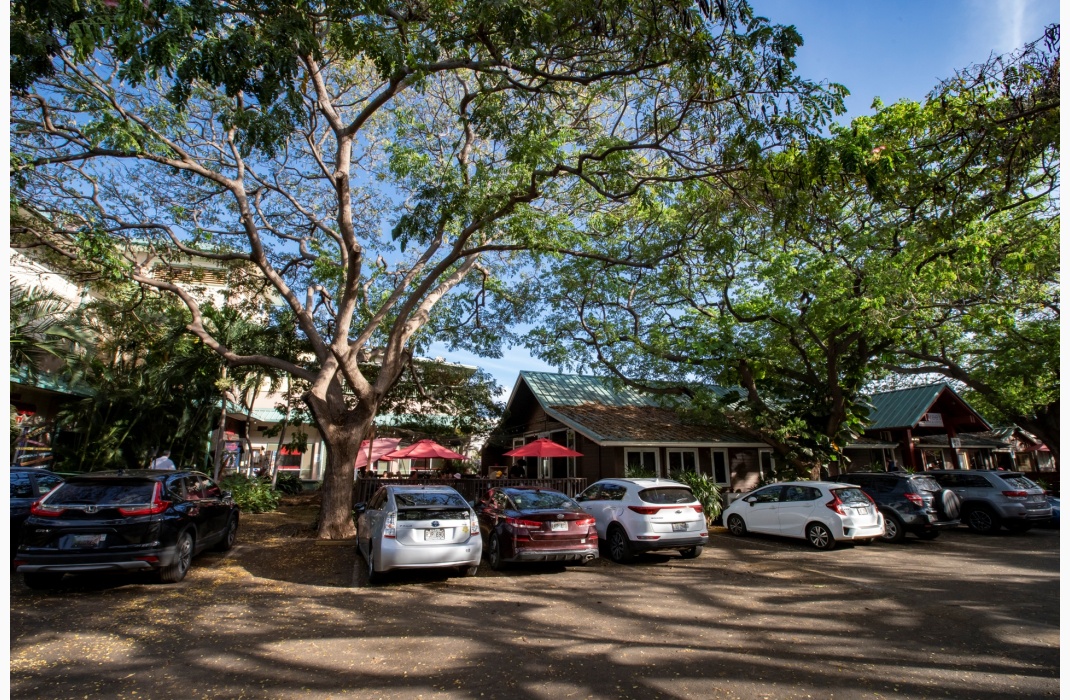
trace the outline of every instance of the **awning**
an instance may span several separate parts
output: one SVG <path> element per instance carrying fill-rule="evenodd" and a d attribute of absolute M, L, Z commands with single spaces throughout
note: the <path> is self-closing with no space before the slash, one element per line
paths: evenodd
<path fill-rule="evenodd" d="M 381 460 L 385 454 L 396 450 L 401 441 L 401 438 L 378 438 L 373 441 L 371 450 L 372 462 Z M 361 444 L 359 452 L 355 462 L 355 469 L 368 466 L 368 459 L 369 445 L 367 440 L 363 440 Z"/>

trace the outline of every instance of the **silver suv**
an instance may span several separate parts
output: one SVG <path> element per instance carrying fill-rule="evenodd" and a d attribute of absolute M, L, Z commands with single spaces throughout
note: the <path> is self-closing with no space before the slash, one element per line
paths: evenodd
<path fill-rule="evenodd" d="M 1045 496 L 1044 490 L 1019 472 L 974 470 L 935 470 L 924 472 L 942 486 L 955 492 L 961 500 L 961 517 L 972 530 L 985 534 L 994 534 L 1003 525 L 1013 532 L 1024 532 L 1034 525 L 1050 520 L 1052 516 L 1052 509 Z"/>

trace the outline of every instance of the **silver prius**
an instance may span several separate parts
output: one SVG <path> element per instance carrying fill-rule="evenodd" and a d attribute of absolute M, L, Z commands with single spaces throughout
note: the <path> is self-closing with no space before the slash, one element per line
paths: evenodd
<path fill-rule="evenodd" d="M 357 505 L 357 547 L 367 566 L 369 583 L 375 581 L 378 574 L 395 569 L 457 567 L 464 576 L 475 576 L 483 551 L 477 514 L 456 490 L 448 486 L 390 486 L 381 487 L 367 503 Z"/>

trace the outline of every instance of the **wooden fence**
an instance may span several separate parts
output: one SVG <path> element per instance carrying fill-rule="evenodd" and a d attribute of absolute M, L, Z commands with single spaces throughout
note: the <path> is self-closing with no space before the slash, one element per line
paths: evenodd
<path fill-rule="evenodd" d="M 355 481 L 353 493 L 354 504 L 368 501 L 379 487 L 385 485 L 410 486 L 433 485 L 446 485 L 455 488 L 467 500 L 471 501 L 482 497 L 488 489 L 496 487 L 532 487 L 559 491 L 573 498 L 587 487 L 587 480 L 582 478 L 559 478 L 535 479 L 519 478 L 515 479 L 469 478 L 454 479 L 446 478 L 394 478 L 358 477 Z"/>

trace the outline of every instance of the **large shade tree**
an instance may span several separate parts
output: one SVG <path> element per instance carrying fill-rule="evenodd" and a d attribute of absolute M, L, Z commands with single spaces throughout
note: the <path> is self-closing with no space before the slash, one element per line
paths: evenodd
<path fill-rule="evenodd" d="M 14 1 L 12 132 L 15 194 L 22 205 L 43 215 L 74 257 L 97 259 L 136 282 L 179 296 L 193 315 L 189 328 L 232 366 L 263 365 L 307 382 L 304 400 L 327 445 L 321 537 L 352 537 L 351 494 L 354 458 L 381 402 L 430 336 L 492 354 L 516 315 L 507 284 L 521 250 L 594 255 L 584 221 L 590 213 L 644 192 L 651 183 L 720 176 L 739 170 L 778 140 L 809 128 L 839 105 L 839 89 L 825 90 L 795 77 L 792 57 L 801 41 L 794 29 L 772 25 L 739 0 L 686 2 L 649 0 L 610 4 L 569 0 L 444 3 L 241 0 L 229 3 L 123 0 L 76 4 Z M 145 246 L 165 262 L 173 255 L 250 265 L 290 310 L 314 360 L 304 365 L 266 354 L 241 354 L 213 335 L 194 297 L 145 265 Z M 361 368 L 369 362 L 379 368 L 372 379 Z"/>
<path fill-rule="evenodd" d="M 559 266 L 546 324 L 533 335 L 534 347 L 553 363 L 587 365 L 658 394 L 688 395 L 705 420 L 727 421 L 734 428 L 769 443 L 794 471 L 816 475 L 820 466 L 843 458 L 842 447 L 864 429 L 869 410 L 864 391 L 871 380 L 892 368 L 902 371 L 940 372 L 966 383 L 1029 429 L 1045 434 L 1027 412 L 1057 415 L 1057 208 L 1053 199 L 1059 184 L 1058 27 L 1052 27 L 1045 38 L 1018 51 L 969 68 L 937 87 L 924 102 L 898 102 L 813 140 L 770 155 L 744 176 L 731 178 L 736 197 L 702 183 L 664 189 L 664 197 L 597 220 L 608 233 L 606 257 L 622 257 L 625 249 L 653 263 L 648 268 L 595 260 L 566 260 Z M 710 385 L 738 387 L 738 391 L 706 391 Z"/>

